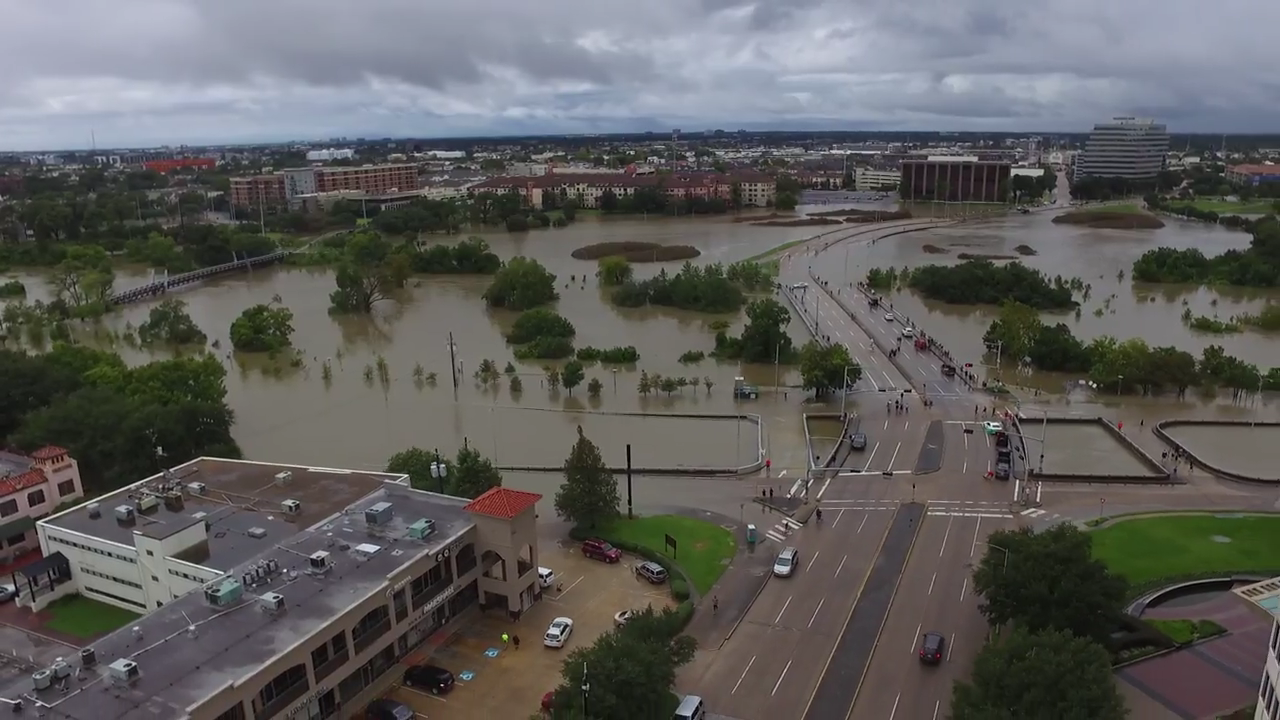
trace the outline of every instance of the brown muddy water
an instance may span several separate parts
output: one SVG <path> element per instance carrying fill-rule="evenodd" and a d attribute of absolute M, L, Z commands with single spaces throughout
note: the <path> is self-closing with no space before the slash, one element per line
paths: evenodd
<path fill-rule="evenodd" d="M 1250 477 L 1269 479 L 1280 479 L 1280 465 L 1276 448 L 1280 446 L 1280 426 L 1270 425 L 1224 427 L 1207 425 L 1176 425 L 1167 429 L 1168 434 L 1196 456 L 1216 467 Z"/>

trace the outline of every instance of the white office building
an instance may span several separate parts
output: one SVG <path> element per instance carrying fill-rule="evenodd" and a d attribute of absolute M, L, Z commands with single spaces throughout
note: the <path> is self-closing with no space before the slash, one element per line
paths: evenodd
<path fill-rule="evenodd" d="M 331 148 L 329 149 L 308 151 L 306 155 L 306 160 L 314 162 L 321 162 L 354 158 L 354 150 L 350 149 L 335 149 Z"/>
<path fill-rule="evenodd" d="M 883 190 L 896 190 L 900 181 L 900 170 L 887 170 L 859 167 L 854 174 L 855 189 L 861 192 Z"/>
<path fill-rule="evenodd" d="M 1105 177 L 1144 180 L 1154 179 L 1159 172 L 1165 168 L 1165 160 L 1169 147 L 1169 136 L 1166 126 L 1147 119 L 1140 119 L 1129 117 L 1116 117 L 1111 122 L 1096 124 L 1083 149 L 1077 156 L 1074 173 L 1076 180 L 1085 177 Z"/>
<path fill-rule="evenodd" d="M 1234 589 L 1235 594 L 1251 602 L 1271 615 L 1272 625 L 1260 681 L 1254 720 L 1280 720 L 1280 576 Z"/>

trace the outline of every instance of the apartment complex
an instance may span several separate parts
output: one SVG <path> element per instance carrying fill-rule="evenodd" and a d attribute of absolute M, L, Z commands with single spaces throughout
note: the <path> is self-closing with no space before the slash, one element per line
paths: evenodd
<path fill-rule="evenodd" d="M 1227 167 L 1225 176 L 1228 181 L 1243 185 L 1256 186 L 1266 183 L 1275 183 L 1280 182 L 1280 165 L 1272 164 L 1245 164 Z"/>
<path fill-rule="evenodd" d="M 50 720 L 189 718 L 193 720 L 252 720 L 345 717 L 370 702 L 381 677 L 444 625 L 468 617 L 480 607 L 517 617 L 541 599 L 534 507 L 541 495 L 496 487 L 472 501 L 412 489 L 404 475 L 202 458 L 41 521 L 38 526 L 49 581 L 22 588 L 21 605 L 39 610 L 56 598 L 75 592 L 146 615 L 85 649 L 63 670 L 55 666 L 0 688 L 0 700 L 28 699 Z"/>
<path fill-rule="evenodd" d="M 198 157 L 160 159 L 143 162 L 143 169 L 166 174 L 181 169 L 210 170 L 216 168 L 217 162 L 216 158 Z"/>
<path fill-rule="evenodd" d="M 883 190 L 894 190 L 898 187 L 901 180 L 900 170 L 885 170 L 866 167 L 859 167 L 854 172 L 855 189 L 861 192 Z"/>
<path fill-rule="evenodd" d="M 1084 150 L 1077 154 L 1073 178 L 1094 177 L 1121 178 L 1131 180 L 1153 180 L 1165 166 L 1165 160 L 1169 147 L 1169 136 L 1166 126 L 1147 119 L 1140 119 L 1129 117 L 1116 117 L 1112 122 L 1096 124 L 1087 141 Z"/>
<path fill-rule="evenodd" d="M 5 565 L 39 547 L 38 537 L 35 531 L 37 520 L 47 515 L 60 505 L 83 497 L 83 487 L 77 463 L 67 450 L 59 447 L 48 446 L 37 450 L 28 456 L 0 451 L 0 565 Z"/>
<path fill-rule="evenodd" d="M 776 198 L 776 179 L 766 174 L 750 172 L 726 174 L 711 172 L 680 172 L 669 174 L 587 173 L 549 173 L 538 176 L 514 177 L 495 177 L 470 186 L 467 193 L 472 197 L 485 192 L 501 194 L 515 193 L 520 195 L 524 204 L 531 207 L 542 207 L 546 194 L 557 194 L 561 199 L 575 198 L 583 208 L 598 208 L 602 197 L 609 192 L 620 198 L 631 196 L 640 188 L 658 188 L 670 199 L 709 199 L 732 200 L 735 185 L 745 207 L 770 207 Z"/>
<path fill-rule="evenodd" d="M 916 201 L 1002 203 L 1007 201 L 1012 167 L 1010 162 L 981 160 L 975 156 L 948 156 L 930 156 L 922 160 L 917 159 L 905 160 L 901 163 L 899 177 L 900 195 L 903 200 Z"/>
<path fill-rule="evenodd" d="M 295 204 L 295 200 L 303 196 L 337 192 L 355 192 L 373 195 L 414 191 L 419 188 L 417 165 L 407 163 L 350 167 L 323 167 L 287 169 L 274 174 L 231 179 L 231 203 L 236 208 L 256 208 L 260 205 L 270 208 L 281 208 Z"/>

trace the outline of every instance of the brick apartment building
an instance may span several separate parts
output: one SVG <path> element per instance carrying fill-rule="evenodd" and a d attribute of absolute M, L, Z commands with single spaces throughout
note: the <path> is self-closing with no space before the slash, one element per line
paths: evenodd
<path fill-rule="evenodd" d="M 900 193 L 903 200 L 910 201 L 972 202 L 999 203 L 1007 201 L 1012 165 L 1007 161 L 985 161 L 971 156 L 932 156 L 922 160 L 903 160 L 900 169 Z"/>
<path fill-rule="evenodd" d="M 584 174 L 551 172 L 537 177 L 495 177 L 470 186 L 467 193 L 472 197 L 485 192 L 501 194 L 514 193 L 521 195 L 524 204 L 533 207 L 542 207 L 545 193 L 555 193 L 567 198 L 576 198 L 584 208 L 597 208 L 604 193 L 611 190 L 618 198 L 633 195 L 637 189 L 645 187 L 661 188 L 670 199 L 731 199 L 734 185 L 738 185 L 744 205 L 750 207 L 770 207 L 776 198 L 776 179 L 764 173 L 742 172 L 726 174 L 710 172 L 679 172 L 671 174 L 592 173 Z"/>
<path fill-rule="evenodd" d="M 260 203 L 271 209 L 290 206 L 301 196 L 339 192 L 363 193 L 377 196 L 414 191 L 419 188 L 417 166 L 412 164 L 390 164 L 355 167 L 322 167 L 289 169 L 268 175 L 231 179 L 231 201 L 233 206 L 240 208 L 256 208 Z"/>
<path fill-rule="evenodd" d="M 185 158 L 158 159 L 142 163 L 144 169 L 165 174 L 181 169 L 187 169 L 208 170 L 216 168 L 218 161 L 214 158 L 204 158 L 189 157 Z"/>
<path fill-rule="evenodd" d="M 273 174 L 234 178 L 230 178 L 230 200 L 233 207 L 242 209 L 257 208 L 278 208 L 287 205 L 285 175 L 277 173 Z"/>
<path fill-rule="evenodd" d="M 26 553 L 39 547 L 38 538 L 35 528 L 37 520 L 48 515 L 61 504 L 83 497 L 83 487 L 77 463 L 64 448 L 49 446 L 37 450 L 28 456 L 0 451 L 0 565 L 6 565 Z"/>

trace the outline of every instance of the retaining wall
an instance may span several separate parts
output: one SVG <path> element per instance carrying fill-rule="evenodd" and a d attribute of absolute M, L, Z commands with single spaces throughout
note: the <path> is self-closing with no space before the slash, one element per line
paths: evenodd
<path fill-rule="evenodd" d="M 817 331 L 815 322 L 805 313 L 801 301 L 794 297 L 792 290 L 789 286 L 782 286 L 781 292 L 795 313 L 801 318 L 802 322 L 814 340 L 825 346 L 827 343 Z"/>
<path fill-rule="evenodd" d="M 1179 450 L 1198 466 L 1224 478 L 1243 482 L 1273 484 L 1280 484 L 1280 477 L 1267 478 L 1238 473 L 1209 463 L 1168 434 L 1166 428 L 1182 425 L 1230 426 L 1235 427 L 1261 425 L 1276 428 L 1280 423 L 1271 421 L 1259 422 L 1240 420 L 1187 420 L 1173 419 L 1159 422 L 1153 426 L 1153 432 L 1163 441 Z"/>
<path fill-rule="evenodd" d="M 634 466 L 630 469 L 633 474 L 689 476 L 699 475 L 737 476 L 752 474 L 764 468 L 765 458 L 764 424 L 760 415 L 748 413 L 730 414 L 690 413 L 660 413 L 633 411 L 608 412 L 600 411 L 568 411 L 550 408 L 520 408 L 524 410 L 558 413 L 570 412 L 583 415 L 608 415 L 642 417 L 745 421 L 755 426 L 757 435 L 757 456 L 754 461 L 742 466 L 662 466 L 652 467 Z M 497 465 L 497 470 L 515 472 L 563 472 L 563 465 L 546 466 L 534 465 Z M 610 473 L 626 473 L 626 467 L 607 466 Z"/>
<path fill-rule="evenodd" d="M 841 413 L 806 413 L 803 417 L 804 431 L 807 451 L 806 456 L 810 472 L 819 468 L 830 468 L 842 445 L 847 444 L 850 433 L 850 427 L 855 425 L 857 417 L 856 413 L 845 413 L 842 419 Z M 839 437 L 836 444 L 820 465 L 814 462 L 813 446 L 808 423 L 811 418 L 816 419 L 836 420 L 840 418 L 843 422 Z"/>
<path fill-rule="evenodd" d="M 1141 483 L 1163 484 L 1176 482 L 1171 473 L 1107 419 L 1103 418 L 1050 417 L 1047 421 L 1051 424 L 1100 424 L 1116 440 L 1152 471 L 1148 474 L 1137 475 L 1125 474 L 1060 473 L 1040 473 L 1035 471 L 1027 453 L 1027 475 L 1029 479 L 1045 482 Z M 1021 424 L 1018 423 L 1018 434 L 1022 434 Z M 1024 443 L 1024 454 L 1029 452 Z"/>

